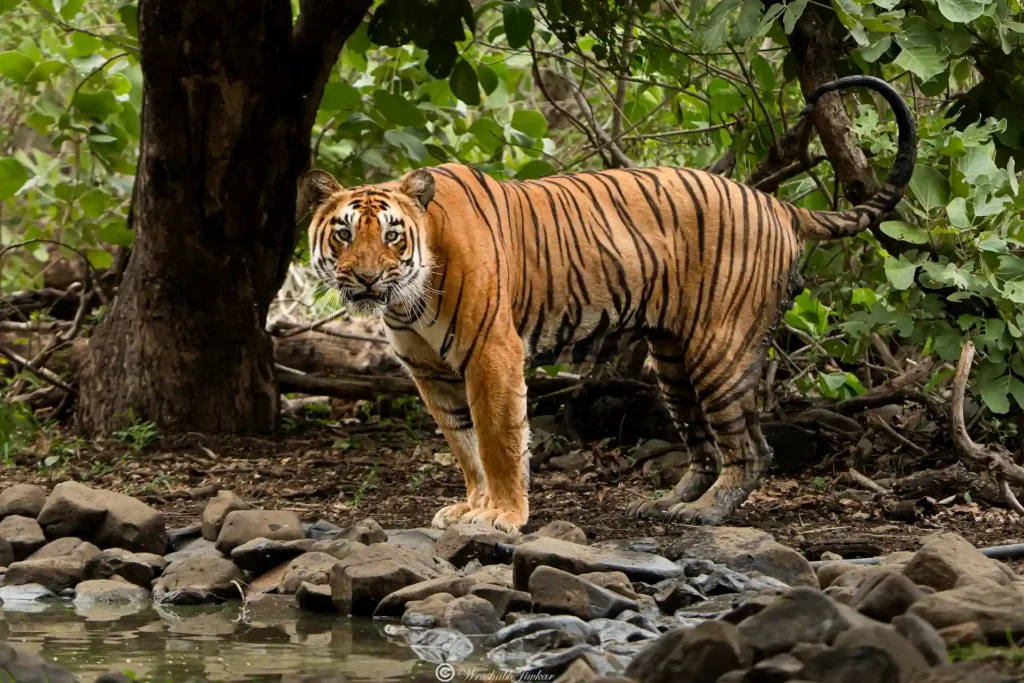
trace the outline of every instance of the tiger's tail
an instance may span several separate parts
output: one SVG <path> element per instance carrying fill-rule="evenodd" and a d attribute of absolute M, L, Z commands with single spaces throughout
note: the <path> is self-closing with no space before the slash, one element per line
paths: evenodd
<path fill-rule="evenodd" d="M 822 96 L 833 91 L 859 86 L 865 87 L 879 92 L 893 109 L 898 129 L 897 153 L 885 184 L 864 203 L 843 211 L 816 211 L 797 208 L 798 229 L 802 237 L 813 240 L 836 239 L 856 234 L 878 223 L 883 216 L 895 208 L 902 197 L 910 180 L 916 160 L 917 132 L 909 109 L 905 101 L 886 81 L 870 76 L 851 76 L 837 79 L 820 86 L 805 99 L 807 103 L 800 116 L 811 113 Z"/>

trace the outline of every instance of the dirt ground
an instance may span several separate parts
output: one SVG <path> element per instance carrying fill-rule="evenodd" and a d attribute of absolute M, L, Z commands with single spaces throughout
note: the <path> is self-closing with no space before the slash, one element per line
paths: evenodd
<path fill-rule="evenodd" d="M 39 442 L 34 453 L 24 453 L 0 468 L 0 483 L 30 482 L 49 487 L 68 478 L 135 496 L 164 512 L 169 528 L 195 524 L 207 499 L 218 488 L 231 489 L 257 507 L 293 509 L 308 523 L 323 518 L 342 526 L 370 516 L 387 529 L 427 526 L 437 508 L 464 497 L 462 478 L 445 442 L 429 419 L 420 415 L 410 419 L 355 416 L 339 420 L 288 418 L 280 436 L 269 438 L 214 438 L 196 434 L 162 437 L 143 427 L 131 428 L 114 440 L 86 443 L 60 431 Z M 914 550 L 922 537 L 937 530 L 955 530 L 979 547 L 1021 542 L 1023 521 L 1009 511 L 972 499 L 962 491 L 951 491 L 942 502 L 930 499 L 897 510 L 866 490 L 850 487 L 843 477 L 835 475 L 826 459 L 799 477 L 770 476 L 729 523 L 760 528 L 815 560 L 826 550 L 848 557 L 871 557 L 898 550 Z M 630 463 L 630 449 L 589 444 L 568 444 L 567 448 L 586 449 L 586 464 L 581 471 L 556 469 L 549 462 L 534 471 L 531 486 L 531 517 L 526 532 L 559 518 L 581 525 L 593 541 L 620 538 L 672 536 L 686 530 L 683 525 L 627 519 L 622 512 L 634 497 L 656 495 L 657 484 Z"/>

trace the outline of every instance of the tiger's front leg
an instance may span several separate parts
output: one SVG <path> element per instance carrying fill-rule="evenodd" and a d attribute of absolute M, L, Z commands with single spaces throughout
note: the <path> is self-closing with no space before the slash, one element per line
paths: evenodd
<path fill-rule="evenodd" d="M 529 442 L 529 424 L 527 414 L 527 392 L 524 374 L 524 346 L 510 325 L 503 327 L 496 325 L 486 343 L 475 351 L 466 368 L 467 393 L 473 422 L 476 428 L 480 459 L 485 474 L 487 489 L 485 503 L 465 513 L 460 520 L 465 523 L 485 523 L 507 532 L 517 531 L 528 520 Z"/>

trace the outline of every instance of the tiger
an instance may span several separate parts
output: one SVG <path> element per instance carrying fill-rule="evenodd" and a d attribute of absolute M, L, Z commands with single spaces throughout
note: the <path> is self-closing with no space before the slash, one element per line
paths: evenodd
<path fill-rule="evenodd" d="M 577 360 L 623 335 L 646 341 L 650 367 L 691 462 L 670 494 L 655 500 L 635 499 L 623 512 L 630 518 L 650 518 L 695 525 L 717 525 L 728 519 L 759 485 L 774 456 L 760 429 L 755 390 L 776 325 L 792 299 L 798 261 L 804 241 L 840 239 L 874 226 L 901 201 L 915 165 L 917 132 L 907 104 L 885 80 L 859 75 L 825 83 L 806 97 L 805 117 L 827 93 L 858 86 L 877 91 L 893 109 L 898 131 L 897 149 L 887 181 L 864 203 L 843 211 L 817 211 L 798 207 L 735 181 L 694 168 L 622 168 L 559 174 L 528 180 L 498 180 L 470 166 L 451 163 L 413 170 L 385 183 L 344 188 L 327 172 L 316 168 L 300 176 L 297 210 L 309 216 L 310 267 L 358 315 L 380 317 L 393 351 L 411 377 L 462 470 L 467 498 L 440 508 L 432 518 L 433 527 L 476 522 L 513 534 L 529 521 L 530 438 L 526 370 L 569 355 Z"/>

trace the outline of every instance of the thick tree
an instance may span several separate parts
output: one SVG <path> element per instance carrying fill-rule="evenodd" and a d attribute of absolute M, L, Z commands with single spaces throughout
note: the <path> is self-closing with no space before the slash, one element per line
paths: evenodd
<path fill-rule="evenodd" d="M 167 431 L 249 432 L 270 430 L 276 425 L 279 398 L 275 380 L 271 341 L 263 330 L 269 306 L 286 273 L 296 239 L 295 207 L 297 179 L 309 166 L 311 130 L 325 83 L 344 43 L 370 8 L 370 0 L 305 0 L 294 23 L 289 0 L 142 0 L 139 4 L 139 33 L 144 81 L 141 148 L 136 180 L 133 220 L 136 238 L 116 299 L 93 335 L 80 379 L 79 426 L 86 433 L 106 433 L 123 425 L 129 414 L 155 421 Z"/>

